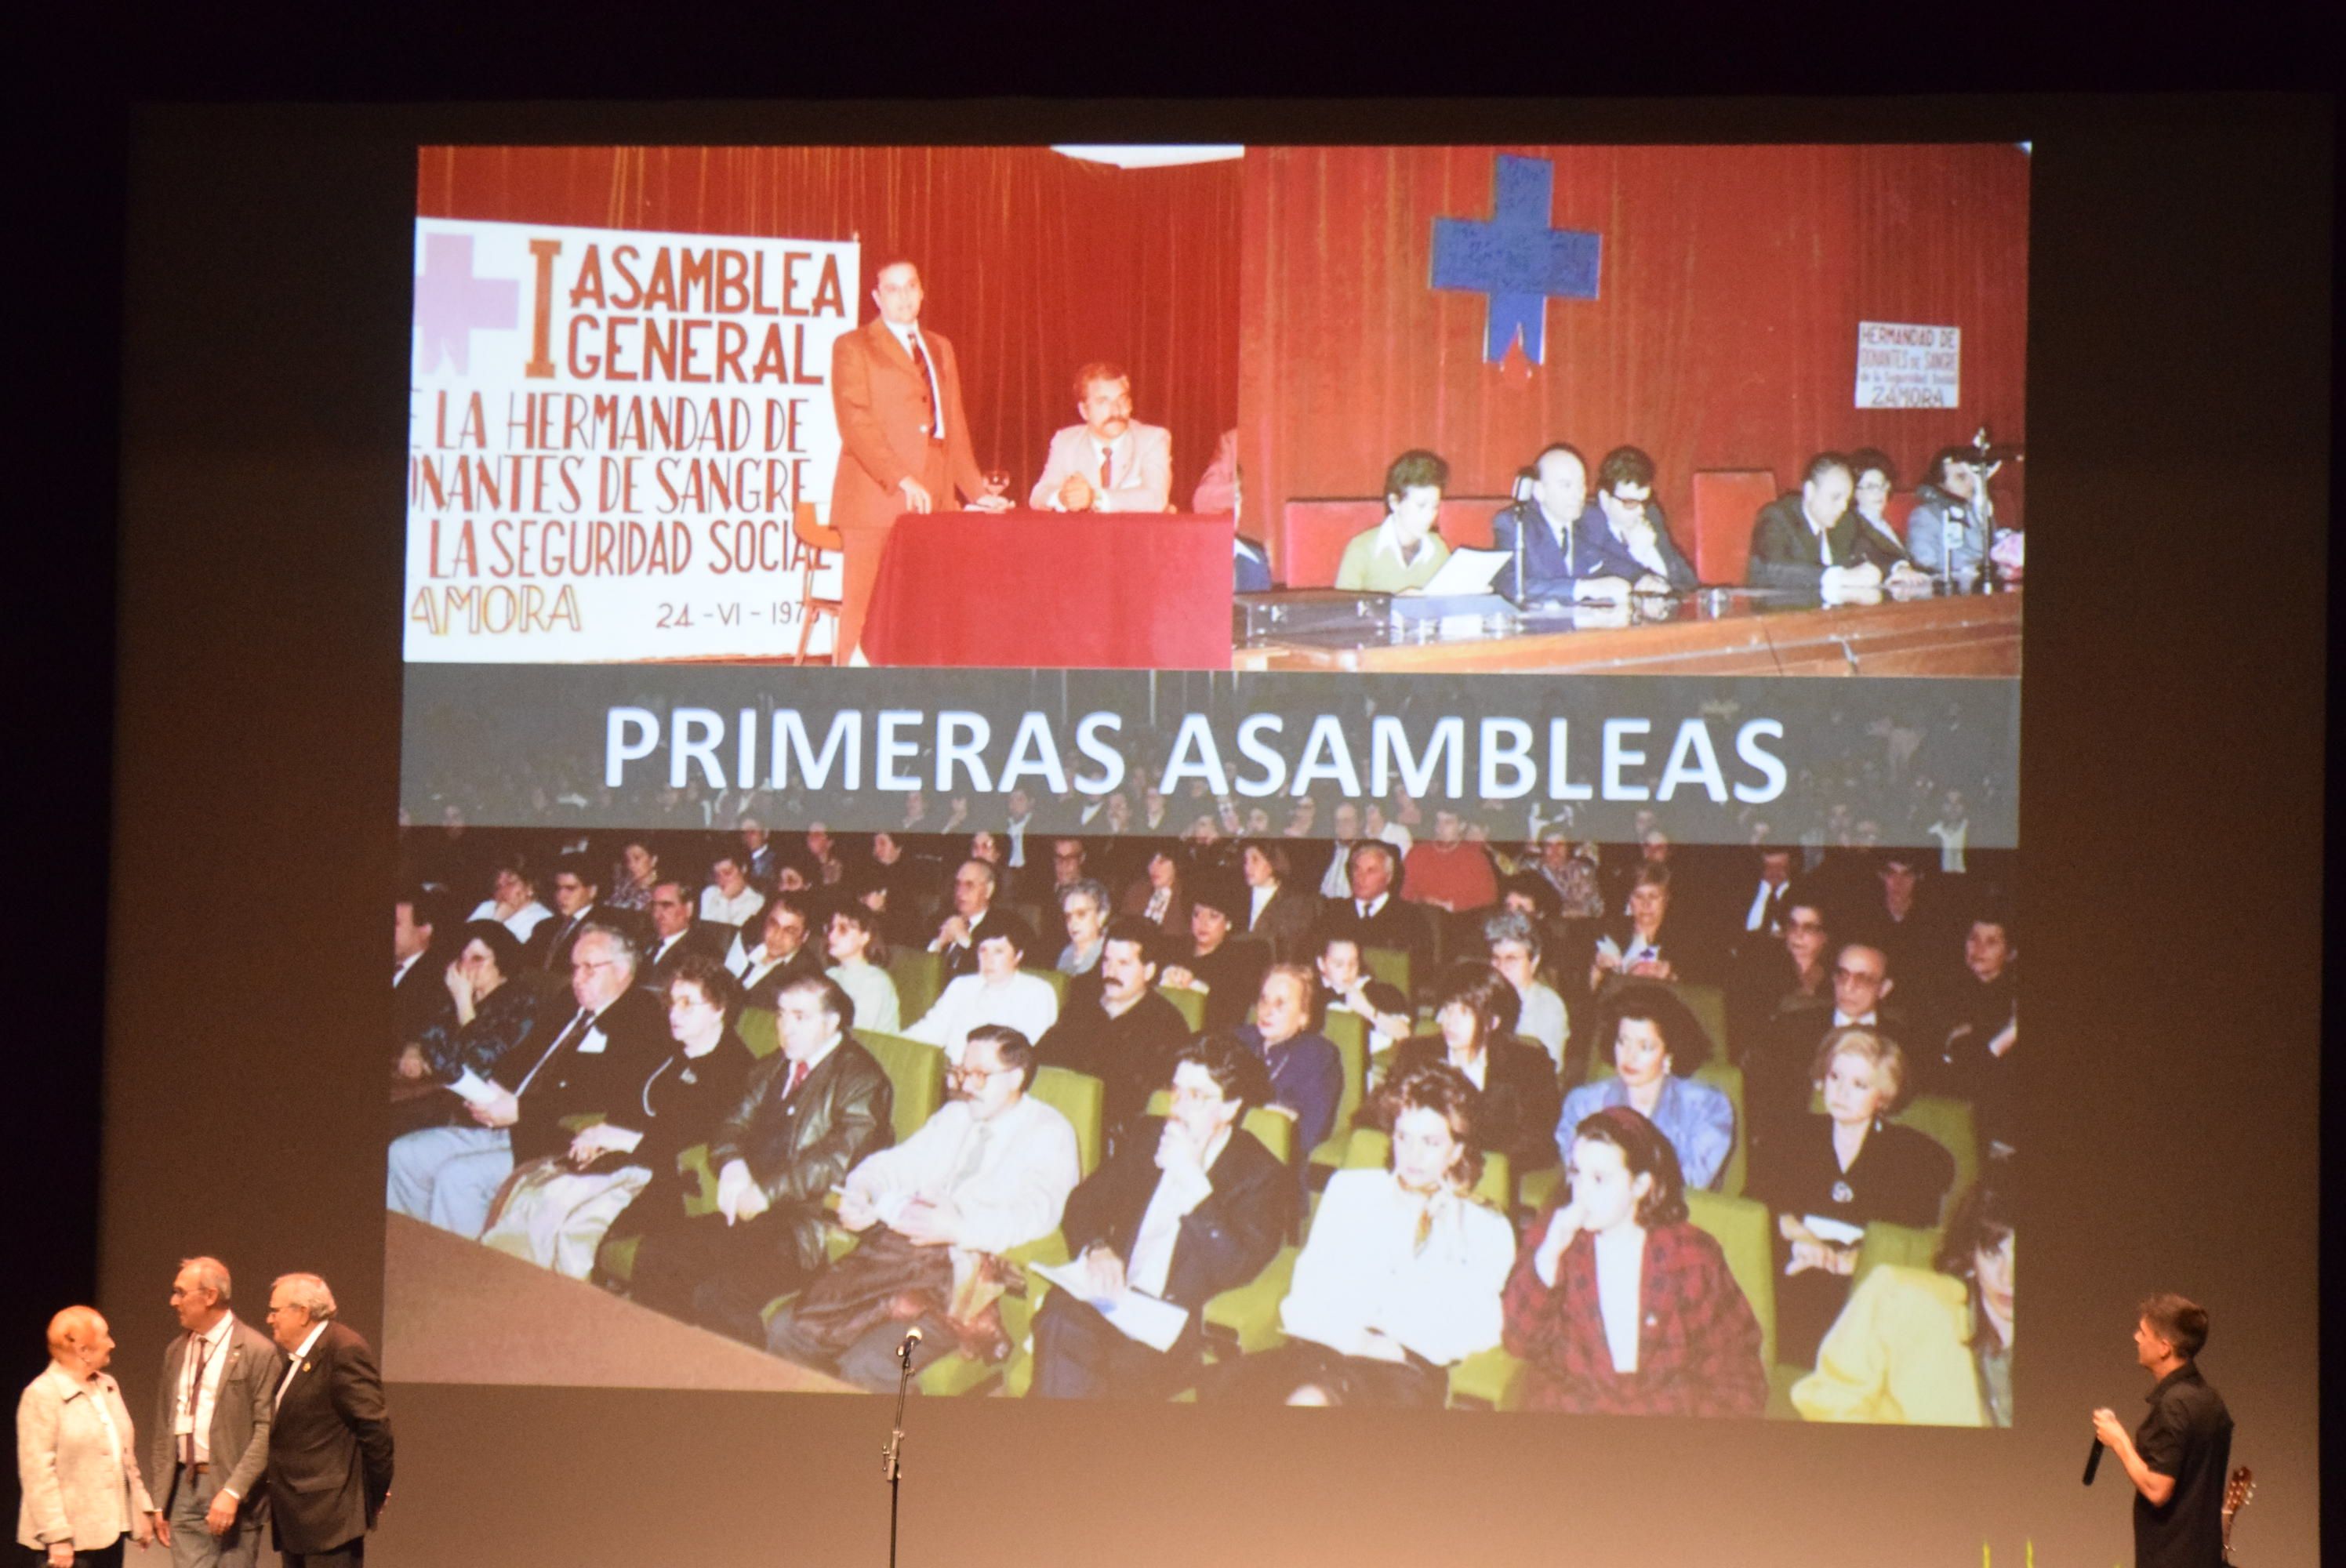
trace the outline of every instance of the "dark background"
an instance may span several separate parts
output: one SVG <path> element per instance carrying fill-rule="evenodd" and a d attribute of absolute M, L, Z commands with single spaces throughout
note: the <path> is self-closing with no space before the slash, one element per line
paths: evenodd
<path fill-rule="evenodd" d="M 363 1093 L 327 1070 L 337 1007 L 378 952 L 396 749 L 396 510 L 405 270 L 414 168 L 396 143 L 515 136 L 521 121 L 473 112 L 353 121 L 296 114 L 227 127 L 201 117 L 147 120 L 161 209 L 210 215 L 146 254 L 128 336 L 173 373 L 132 404 L 154 423 L 128 552 L 115 552 L 123 232 L 133 105 L 197 93 L 230 98 L 636 94 L 707 88 L 650 51 L 604 52 L 565 70 L 478 18 L 472 32 L 362 53 L 346 39 L 163 32 L 54 59 L 21 199 L 33 277 L 15 312 L 39 398 L 13 618 L 36 649 L 16 683 L 18 1087 L 10 1152 L 16 1373 L 30 1376 L 47 1310 L 97 1294 L 101 1027 L 118 1041 L 104 1103 L 118 1184 L 104 1238 L 134 1410 L 146 1408 L 170 1257 L 200 1245 L 206 1210 L 247 1278 L 318 1260 L 368 1328 L 380 1237 L 343 1217 L 379 1207 Z M 2315 1194 L 2326 701 L 2322 642 L 2335 331 L 2329 294 L 2335 130 L 2326 101 L 1956 101 L 1848 98 L 1782 108 L 1684 101 L 1603 111 L 1623 139 L 2035 137 L 2030 410 L 2036 522 L 2023 840 L 2032 847 L 2032 1003 L 2076 1054 L 2047 1059 L 2041 1090 L 2074 1142 L 2053 1200 L 2035 1286 L 2080 1318 L 2042 1329 L 2076 1366 L 2023 1371 L 2024 1431 L 1984 1451 L 1974 1434 L 1901 1434 L 1957 1515 L 1917 1526 L 1939 1543 L 1988 1520 L 1999 1558 L 2027 1534 L 2123 1553 L 2123 1506 L 2108 1482 L 2081 1503 L 2068 1477 L 2084 1427 L 2037 1426 L 2034 1406 L 2130 1399 L 2123 1328 L 2137 1294 L 2172 1282 L 2218 1308 L 2211 1372 L 2229 1389 L 2267 1490 L 2243 1528 L 2261 1561 L 2312 1561 Z M 1359 1560 L 1454 1545 L 1441 1521 L 1464 1510 L 1498 1546 L 1558 1539 L 1552 1518 L 1479 1434 L 1441 1466 L 1446 1507 L 1392 1530 L 1378 1480 L 1426 1437 L 1363 1419 L 1312 1436 L 1308 1468 L 1351 1477 L 1328 1501 L 1379 1526 Z M 1035 1417 L 1009 1468 L 1026 1523 L 1004 1523 L 968 1440 L 997 1435 L 1002 1411 L 937 1414 L 927 1524 L 942 1546 L 954 1502 L 986 1497 L 987 1557 L 1136 1521 L 1041 1482 L 1089 1452 L 1079 1415 Z M 1935 52 L 1919 80 L 1986 87 L 2327 86 L 2318 48 L 2269 29 L 2255 34 L 2256 79 L 2221 77 L 2237 53 L 1973 52 L 1960 73 Z M 1232 53 L 1185 33 L 1133 87 L 1488 90 L 1475 58 L 1309 55 L 1335 74 L 1300 82 L 1292 49 Z M 1589 108 L 1420 107 L 1355 111 L 1234 109 L 1213 133 L 1247 138 L 1569 139 Z M 495 1514 L 489 1461 L 430 1442 L 486 1410 L 532 1433 L 579 1396 L 451 1394 L 437 1413 L 419 1390 L 410 1404 L 410 1513 L 384 1551 L 434 1561 L 424 1492 Z M 1838 86 L 1842 61 L 1793 35 L 1755 53 L 1714 32 L 1655 59 L 1579 42 L 1607 89 L 1780 90 Z M 1789 1511 L 1764 1539 L 1809 1561 L 1879 1560 L 1818 1512 L 1869 1497 L 1880 1432 L 1757 1460 L 1743 1481 Z M 848 1405 L 774 1456 L 839 1489 L 846 1542 L 875 1553 L 877 1416 Z M 1674 1496 L 1688 1485 L 1666 1423 L 1499 1427 L 1498 1439 L 1573 1432 L 1576 1474 Z M 735 110 L 700 117 L 579 113 L 560 139 L 790 140 L 790 116 Z M 694 1482 L 731 1510 L 695 1523 L 772 1555 L 771 1470 L 721 1442 Z M 495 1538 L 545 1550 L 656 1541 L 666 1510 L 617 1535 L 574 1494 L 565 1514 L 501 1521 Z M 772 1407 L 662 1395 L 627 1411 L 631 1441 L 708 1434 L 713 1412 L 773 1427 Z M 1197 1461 L 1214 1502 L 1271 1485 L 1232 1476 L 1228 1428 L 1189 1425 L 1164 1453 Z M 876 88 L 800 67 L 716 79 L 744 93 Z M 944 80 L 1033 91 L 996 37 Z M 1343 1539 L 1277 1520 L 1248 1535 L 1256 1552 L 1300 1558 Z M 872 134 L 906 141 L 951 135 L 954 106 L 875 117 Z M 1145 1484 L 1138 1525 L 1168 1555 L 1186 1515 Z M 1181 133 L 1165 117 L 1090 116 L 1093 137 Z M 985 139 L 1041 138 L 1036 109 L 1003 106 Z M 298 260 L 247 219 L 311 219 Z M 124 743 L 112 744 L 117 590 L 122 595 Z M 212 1054 L 261 1040 L 223 1096 Z M 604 1451 L 569 1480 L 629 1494 Z M 110 1019 L 102 982 L 110 884 L 117 991 Z M 285 1044 L 313 1021 L 314 1077 Z"/>

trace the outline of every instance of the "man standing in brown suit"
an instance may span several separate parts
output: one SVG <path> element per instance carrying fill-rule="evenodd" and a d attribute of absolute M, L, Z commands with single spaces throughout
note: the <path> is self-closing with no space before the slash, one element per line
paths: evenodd
<path fill-rule="evenodd" d="M 891 260 L 878 268 L 872 296 L 880 317 L 834 341 L 831 382 L 843 451 L 831 494 L 831 524 L 849 535 L 834 662 L 843 664 L 856 646 L 876 576 L 884 533 L 903 513 L 925 513 L 951 506 L 957 488 L 971 510 L 1006 511 L 1007 500 L 986 494 L 974 456 L 954 350 L 948 340 L 919 324 L 924 294 L 917 267 L 908 260 Z"/>

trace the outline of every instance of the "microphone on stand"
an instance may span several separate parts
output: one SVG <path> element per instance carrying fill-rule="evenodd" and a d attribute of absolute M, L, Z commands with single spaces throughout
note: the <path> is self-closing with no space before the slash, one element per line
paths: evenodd
<path fill-rule="evenodd" d="M 2093 1441 L 2083 1473 L 2083 1484 L 2089 1487 L 2094 1483 L 2099 1463 L 2105 1451 L 2105 1444 L 2097 1438 Z"/>
<path fill-rule="evenodd" d="M 908 1366 L 914 1349 L 924 1338 L 923 1329 L 916 1325 L 909 1329 L 899 1349 L 898 1355 L 900 1361 Z"/>

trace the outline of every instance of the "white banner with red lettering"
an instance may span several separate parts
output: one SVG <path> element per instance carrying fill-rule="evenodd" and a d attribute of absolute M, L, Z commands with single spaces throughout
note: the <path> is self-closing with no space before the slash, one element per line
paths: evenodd
<path fill-rule="evenodd" d="M 1961 329 L 1955 326 L 1870 321 L 1859 322 L 1854 406 L 1861 409 L 1902 408 L 1953 409 L 1959 406 L 1961 398 Z"/>
<path fill-rule="evenodd" d="M 795 503 L 827 504 L 842 446 L 828 384 L 833 341 L 855 325 L 860 262 L 857 244 L 423 219 L 416 226 L 404 649 L 409 661 L 524 663 L 790 657 L 799 647 L 812 555 L 793 535 Z M 836 592 L 839 563 L 830 555 L 814 575 L 817 593 Z M 829 619 L 815 626 L 809 653 L 829 651 Z"/>

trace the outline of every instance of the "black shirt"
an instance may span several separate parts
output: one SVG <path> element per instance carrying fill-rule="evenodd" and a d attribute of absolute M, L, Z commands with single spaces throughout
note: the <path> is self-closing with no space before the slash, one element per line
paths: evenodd
<path fill-rule="evenodd" d="M 2134 1436 L 2137 1451 L 2149 1470 L 2175 1480 L 2168 1503 L 2155 1507 L 2137 1491 L 2133 1515 L 2137 1568 L 2215 1568 L 2221 1563 L 2221 1510 L 2234 1424 L 2220 1395 L 2202 1380 L 2195 1362 L 2188 1362 L 2160 1380 L 2146 1397 L 2151 1408 Z"/>

